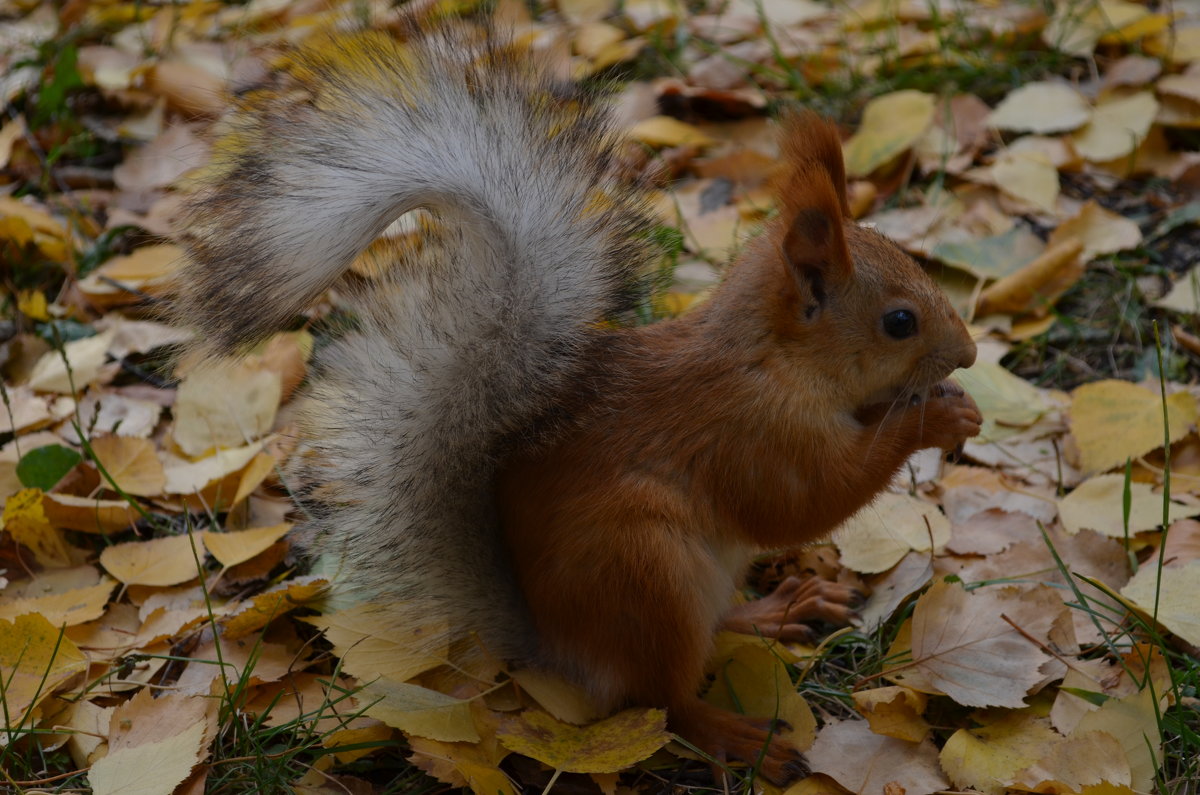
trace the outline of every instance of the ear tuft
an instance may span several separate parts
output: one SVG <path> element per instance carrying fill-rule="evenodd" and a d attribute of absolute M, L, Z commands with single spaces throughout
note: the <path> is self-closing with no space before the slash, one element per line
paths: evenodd
<path fill-rule="evenodd" d="M 834 125 L 809 110 L 785 116 L 782 128 L 781 151 L 785 160 L 785 171 L 778 188 L 778 203 L 783 234 L 782 245 L 783 252 L 797 279 L 812 292 L 811 276 L 818 273 L 826 281 L 844 280 L 852 275 L 853 267 L 846 242 L 843 225 L 850 216 L 846 195 L 845 172 L 840 138 Z"/>

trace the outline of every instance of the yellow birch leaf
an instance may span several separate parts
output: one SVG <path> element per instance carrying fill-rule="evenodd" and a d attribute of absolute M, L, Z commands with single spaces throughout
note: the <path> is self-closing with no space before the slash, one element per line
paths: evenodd
<path fill-rule="evenodd" d="M 43 322 L 49 320 L 48 307 L 47 301 L 44 293 L 38 290 L 24 290 L 19 292 L 17 307 L 19 312 L 32 319 Z"/>
<path fill-rule="evenodd" d="M 27 713 L 77 674 L 87 670 L 87 660 L 77 647 L 44 617 L 38 614 L 27 614 L 16 618 L 12 621 L 0 620 L 0 682 L 4 683 L 5 710 L 7 723 L 10 727 L 21 726 Z"/>
<path fill-rule="evenodd" d="M 482 745 L 463 743 L 446 743 L 413 736 L 409 741 L 409 746 L 413 753 L 407 760 L 438 780 L 456 787 L 469 786 L 476 795 L 516 795 L 516 791 L 505 773 L 497 766 L 508 752 L 502 748 L 498 754 L 492 754 Z"/>
<path fill-rule="evenodd" d="M 32 613 L 40 614 L 55 626 L 74 626 L 100 618 L 104 613 L 108 600 L 117 582 L 104 577 L 102 582 L 88 587 L 72 589 L 62 592 L 38 597 L 16 598 L 0 598 L 0 619 L 13 619 L 21 615 Z"/>
<path fill-rule="evenodd" d="M 763 642 L 737 645 L 725 660 L 715 660 L 716 680 L 704 697 L 707 702 L 721 708 L 759 718 L 780 719 L 788 725 L 778 730 L 778 735 L 800 751 L 811 747 L 816 735 L 816 721 L 807 702 L 796 690 L 783 663 Z"/>
<path fill-rule="evenodd" d="M 235 505 L 246 499 L 276 468 L 276 461 L 274 456 L 264 452 L 260 452 L 253 458 L 242 472 L 232 502 L 228 505 Z"/>
<path fill-rule="evenodd" d="M 865 107 L 860 128 L 843 146 L 847 175 L 853 177 L 865 177 L 913 147 L 932 124 L 936 102 L 934 96 L 915 90 L 901 90 L 872 99 Z"/>
<path fill-rule="evenodd" d="M 207 365 L 188 373 L 179 386 L 173 410 L 175 421 L 172 438 L 188 456 L 199 456 L 213 449 L 239 447 L 260 438 L 271 430 L 282 395 L 282 382 L 280 374 L 249 361 L 225 362 Z"/>
<path fill-rule="evenodd" d="M 563 772 L 590 773 L 604 773 L 617 772 L 646 759 L 670 740 L 671 736 L 666 730 L 666 713 L 659 709 L 629 709 L 586 727 L 578 727 L 558 721 L 545 712 L 529 710 L 503 721 L 496 737 L 505 748 L 535 759 Z"/>
<path fill-rule="evenodd" d="M 948 789 L 949 783 L 939 768 L 936 749 L 930 741 L 912 743 L 871 733 L 866 721 L 845 720 L 838 722 L 828 722 L 822 728 L 813 747 L 806 755 L 813 771 L 829 776 L 849 792 L 886 794 L 913 793 L 932 793 Z"/>
<path fill-rule="evenodd" d="M 655 116 L 641 121 L 632 126 L 627 133 L 631 139 L 655 148 L 681 146 L 705 147 L 713 145 L 716 141 L 697 127 L 667 116 Z"/>
<path fill-rule="evenodd" d="M 197 578 L 201 572 L 197 569 L 196 555 L 203 562 L 204 551 L 203 534 L 199 532 L 142 541 L 135 541 L 109 546 L 100 553 L 100 564 L 111 574 L 123 583 L 153 586 L 167 586 L 176 585 Z"/>
<path fill-rule="evenodd" d="M 1120 743 L 1106 732 L 1095 731 L 1077 735 L 1054 744 L 1034 763 L 1019 771 L 1004 783 L 1030 792 L 1051 794 L 1080 792 L 1084 788 L 1107 783 L 1127 788 L 1130 783 L 1130 768 Z M 1132 790 L 1125 790 L 1132 795 Z"/>
<path fill-rule="evenodd" d="M 1125 217 L 1107 210 L 1093 200 L 1088 200 L 1076 216 L 1060 224 L 1052 234 L 1048 242 L 1051 247 L 1075 237 L 1083 242 L 1083 256 L 1085 260 L 1091 260 L 1101 255 L 1134 248 L 1142 242 L 1142 235 L 1139 226 Z"/>
<path fill-rule="evenodd" d="M 1014 131 L 1040 133 L 1058 133 L 1078 129 L 1090 120 L 1092 111 L 1084 97 L 1066 84 L 1054 82 L 1032 82 L 1013 90 L 997 106 L 988 117 L 988 124 L 993 127 Z"/>
<path fill-rule="evenodd" d="M 289 522 L 272 526 L 252 528 L 244 531 L 228 532 L 209 532 L 204 542 L 209 553 L 222 565 L 228 567 L 250 560 L 270 547 L 287 533 L 292 526 Z"/>
<path fill-rule="evenodd" d="M 1006 151 L 997 158 L 990 171 L 994 184 L 1006 194 L 1046 213 L 1054 213 L 1060 188 L 1057 169 L 1044 154 L 1037 152 Z"/>
<path fill-rule="evenodd" d="M 1130 766 L 1130 787 L 1137 792 L 1152 792 L 1154 783 L 1154 774 L 1158 769 L 1162 754 L 1162 736 L 1155 704 L 1155 691 L 1148 686 L 1139 691 L 1119 699 L 1109 699 L 1097 709 L 1083 715 L 1072 734 L 1077 735 L 1093 731 L 1105 732 L 1118 740 L 1124 750 Z"/>
<path fill-rule="evenodd" d="M 365 714 L 411 735 L 446 742 L 477 742 L 481 739 L 472 717 L 469 701 L 454 698 L 430 689 L 411 684 L 378 679 L 365 685 L 356 696 L 364 706 Z"/>
<path fill-rule="evenodd" d="M 1046 749 L 1063 740 L 1045 718 L 1036 716 L 1028 709 L 1002 715 L 998 720 L 977 728 L 958 730 L 949 738 L 940 753 L 940 764 L 957 788 L 978 790 L 988 795 L 1004 795 L 1006 788 L 1000 783 L 1011 778 L 1015 774 L 1046 753 Z"/>
<path fill-rule="evenodd" d="M 1184 64 L 1200 60 L 1200 26 L 1194 26 L 1188 27 L 1179 27 L 1146 40 L 1145 48 L 1148 53 L 1165 58 L 1173 64 Z"/>
<path fill-rule="evenodd" d="M 935 504 L 904 494 L 886 492 L 862 509 L 835 532 L 833 539 L 841 555 L 842 564 L 860 573 L 876 573 L 886 571 L 896 564 L 911 550 L 928 551 L 944 546 L 950 540 L 950 523 Z"/>
<path fill-rule="evenodd" d="M 1161 584 L 1158 580 L 1158 567 L 1148 566 L 1142 567 L 1120 592 L 1122 596 L 1133 602 L 1148 615 L 1153 615 L 1157 597 L 1157 620 L 1170 631 L 1194 646 L 1200 646 L 1200 611 L 1196 610 L 1197 596 L 1200 592 L 1200 561 L 1193 561 L 1184 566 L 1167 566 L 1161 570 Z"/>
<path fill-rule="evenodd" d="M 406 614 L 391 615 L 387 605 L 363 603 L 344 610 L 301 619 L 323 630 L 333 649 L 333 654 L 342 660 L 342 670 L 363 680 L 382 676 L 395 682 L 404 682 L 445 662 L 449 654 L 448 643 L 438 641 L 430 648 L 430 637 L 439 638 L 445 636 L 445 627 L 412 627 Z"/>
<path fill-rule="evenodd" d="M 70 563 L 69 546 L 61 532 L 50 524 L 43 507 L 42 490 L 34 488 L 25 488 L 13 495 L 6 500 L 3 515 L 3 526 L 17 542 L 31 550 L 41 564 L 62 566 Z"/>
<path fill-rule="evenodd" d="M 1152 302 L 1156 306 L 1180 312 L 1195 314 L 1200 314 L 1200 268 L 1194 266 L 1181 276 L 1173 285 L 1168 294 Z"/>
<path fill-rule="evenodd" d="M 32 204 L 8 196 L 0 197 L 0 218 L 18 218 L 25 222 L 32 230 L 62 239 L 67 238 L 67 231 L 64 225 L 47 212 Z"/>
<path fill-rule="evenodd" d="M 169 494 L 192 494 L 201 491 L 212 482 L 242 470 L 259 454 L 262 448 L 261 441 L 242 447 L 224 450 L 196 461 L 190 461 L 168 456 L 164 463 L 164 470 L 167 480 L 165 492 Z"/>
<path fill-rule="evenodd" d="M 130 495 L 149 497 L 161 494 L 166 484 L 166 478 L 161 461 L 158 457 L 153 442 L 147 439 L 121 436 L 108 436 L 91 440 L 91 448 L 99 463 L 120 489 Z"/>
<path fill-rule="evenodd" d="M 206 728 L 205 722 L 198 722 L 165 739 L 122 748 L 112 751 L 94 764 L 87 775 L 94 795 L 170 795 L 188 776 L 201 757 Z"/>
<path fill-rule="evenodd" d="M 1086 528 L 1113 538 L 1123 538 L 1125 534 L 1123 511 L 1125 479 L 1123 474 L 1109 474 L 1093 477 L 1083 482 L 1059 502 L 1059 515 L 1064 528 L 1072 535 Z M 1131 501 L 1128 531 L 1131 535 L 1158 527 L 1163 522 L 1163 495 L 1154 493 L 1149 483 L 1131 482 L 1130 487 Z M 1173 502 L 1169 505 L 1169 521 L 1200 515 L 1200 507 L 1183 505 Z"/>
<path fill-rule="evenodd" d="M 54 526 L 89 533 L 105 535 L 126 530 L 130 528 L 139 515 L 135 508 L 124 500 L 103 500 L 65 494 L 51 493 L 43 495 L 42 505 L 48 519 Z"/>
<path fill-rule="evenodd" d="M 886 686 L 852 692 L 856 708 L 867 720 L 873 733 L 913 742 L 920 742 L 928 735 L 931 726 L 922 718 L 928 699 L 926 695 L 915 690 L 900 686 Z"/>
<path fill-rule="evenodd" d="M 1089 161 L 1102 162 L 1124 157 L 1135 151 L 1147 135 L 1158 111 L 1158 103 L 1151 92 L 1144 91 L 1125 97 L 1102 99 L 1094 109 L 1091 121 L 1072 135 L 1072 143 L 1077 152 Z"/>
<path fill-rule="evenodd" d="M 557 719 L 577 725 L 581 725 L 593 722 L 603 715 L 583 688 L 552 673 L 529 668 L 525 668 L 510 673 L 514 681 L 532 697 L 534 701 Z"/>
<path fill-rule="evenodd" d="M 276 618 L 318 598 L 328 587 L 328 581 L 322 578 L 310 576 L 290 579 L 256 596 L 222 621 L 225 638 L 234 639 L 246 636 L 260 629 Z M 215 533 L 207 533 L 204 543 L 208 546 Z"/>
<path fill-rule="evenodd" d="M 364 746 L 334 754 L 339 764 L 348 764 L 373 753 L 379 749 L 368 745 L 372 743 L 383 744 L 391 738 L 394 732 L 393 728 L 381 722 L 368 721 L 366 725 L 358 725 L 333 731 L 322 738 L 322 746 L 331 749 L 346 746 L 360 745 Z"/>
<path fill-rule="evenodd" d="M 1051 407 L 1044 391 L 1015 375 L 1001 365 L 979 360 L 969 369 L 956 371 L 954 378 L 975 401 L 984 417 L 981 439 L 994 442 L 1013 436 L 1032 425 L 1049 411 Z"/>
<path fill-rule="evenodd" d="M 1104 472 L 1123 465 L 1128 458 L 1137 458 L 1163 446 L 1163 401 L 1158 394 L 1132 383 L 1116 380 L 1105 380 L 1079 386 L 1072 394 L 1072 402 L 1069 412 L 1071 431 L 1080 452 L 1080 467 L 1086 475 Z M 1168 434 L 1172 442 L 1181 439 L 1195 422 L 1198 414 L 1196 400 L 1189 392 L 1178 392 L 1167 397 Z"/>

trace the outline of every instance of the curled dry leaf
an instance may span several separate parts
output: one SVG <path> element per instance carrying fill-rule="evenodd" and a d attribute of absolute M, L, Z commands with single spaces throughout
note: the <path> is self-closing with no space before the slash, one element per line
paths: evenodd
<path fill-rule="evenodd" d="M 977 315 L 986 315 L 996 313 L 1017 313 L 1044 310 L 1072 283 L 1082 274 L 1083 262 L 1081 258 L 1083 243 L 1079 238 L 1069 238 L 1048 248 L 1038 257 L 1014 273 L 992 284 L 981 293 L 976 306 Z M 1064 278 L 1069 281 L 1063 285 Z"/>
<path fill-rule="evenodd" d="M 66 343 L 61 350 L 52 350 L 43 355 L 34 366 L 27 382 L 28 386 L 37 391 L 71 394 L 81 391 L 97 379 L 106 360 L 108 347 L 115 334 L 113 329 L 93 336 Z"/>
<path fill-rule="evenodd" d="M 657 116 L 637 122 L 628 132 L 629 138 L 652 147 L 661 148 L 665 147 L 686 146 L 705 147 L 713 145 L 716 141 L 697 127 L 667 116 Z"/>
<path fill-rule="evenodd" d="M 222 566 L 231 566 L 247 561 L 264 551 L 285 535 L 293 527 L 289 522 L 272 526 L 252 528 L 247 530 L 230 532 L 209 532 L 206 537 L 205 544 L 208 551 Z"/>
<path fill-rule="evenodd" d="M 1052 234 L 1049 240 L 1051 246 L 1077 238 L 1083 242 L 1083 258 L 1089 261 L 1099 256 L 1137 247 L 1142 242 L 1143 236 L 1137 224 L 1125 217 L 1107 210 L 1092 199 L 1083 205 L 1077 215 L 1061 224 Z"/>

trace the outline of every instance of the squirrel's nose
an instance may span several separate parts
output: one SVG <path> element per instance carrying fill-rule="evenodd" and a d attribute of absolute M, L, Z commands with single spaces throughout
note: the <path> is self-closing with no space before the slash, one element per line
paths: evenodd
<path fill-rule="evenodd" d="M 977 352 L 975 343 L 969 340 L 959 354 L 958 367 L 964 369 L 970 368 L 975 362 Z"/>

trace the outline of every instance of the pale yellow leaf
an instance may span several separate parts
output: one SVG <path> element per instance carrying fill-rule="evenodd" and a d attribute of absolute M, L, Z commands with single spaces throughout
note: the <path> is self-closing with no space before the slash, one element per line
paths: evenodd
<path fill-rule="evenodd" d="M 328 581 L 320 577 L 306 576 L 289 579 L 257 595 L 250 600 L 243 603 L 232 613 L 222 620 L 225 638 L 233 639 L 244 637 L 260 629 L 273 620 L 320 597 L 328 589 Z M 210 542 L 215 533 L 206 533 L 205 544 L 211 550 Z"/>
<path fill-rule="evenodd" d="M 779 736 L 794 748 L 802 751 L 812 746 L 816 733 L 816 720 L 807 702 L 797 691 L 780 657 L 763 642 L 738 644 L 724 659 L 715 659 L 712 664 L 716 672 L 715 680 L 704 697 L 707 702 L 721 708 L 758 718 L 778 719 L 784 722 L 778 732 Z"/>
<path fill-rule="evenodd" d="M 577 725 L 583 725 L 594 721 L 603 716 L 603 712 L 599 709 L 583 688 L 552 673 L 531 668 L 523 668 L 509 673 L 520 688 L 525 691 L 544 709 L 557 719 Z"/>
<path fill-rule="evenodd" d="M 1106 732 L 1095 731 L 1065 739 L 1052 745 L 1034 762 L 1004 782 L 1032 792 L 1054 794 L 1079 792 L 1086 787 L 1107 783 L 1127 788 L 1130 783 L 1130 768 L 1120 743 Z"/>
<path fill-rule="evenodd" d="M 847 175 L 854 177 L 864 177 L 913 147 L 932 124 L 936 102 L 934 96 L 915 90 L 903 90 L 874 98 L 864 107 L 862 121 L 858 130 L 843 146 Z"/>
<path fill-rule="evenodd" d="M 1016 152 L 1006 151 L 997 158 L 990 171 L 994 184 L 1007 195 L 1026 203 L 1040 211 L 1048 213 L 1054 212 L 1060 188 L 1057 168 L 1041 152 Z"/>
<path fill-rule="evenodd" d="M 481 739 L 472 718 L 469 701 L 462 700 L 416 685 L 379 679 L 365 685 L 356 696 L 364 706 L 366 714 L 408 734 L 445 742 L 477 742 Z"/>
<path fill-rule="evenodd" d="M 978 360 L 970 369 L 956 371 L 954 378 L 976 402 L 984 418 L 981 436 L 984 441 L 999 441 L 1014 435 L 1033 424 L 1047 413 L 1052 407 L 1045 391 L 1014 375 L 1008 369 L 988 361 Z"/>
<path fill-rule="evenodd" d="M 1197 609 L 1197 601 L 1200 596 L 1200 561 L 1192 561 L 1186 565 L 1164 567 L 1161 572 L 1161 588 L 1157 584 L 1158 567 L 1142 567 L 1121 591 L 1121 595 L 1135 603 L 1148 615 L 1154 614 L 1156 592 L 1158 596 L 1157 621 L 1193 646 L 1200 646 L 1200 613 Z"/>
<path fill-rule="evenodd" d="M 381 676 L 396 682 L 404 682 L 421 673 L 446 662 L 450 648 L 444 643 L 436 643 L 431 651 L 428 647 L 430 636 L 440 637 L 445 634 L 445 627 L 413 627 L 409 621 L 410 615 L 404 612 L 391 614 L 386 604 L 363 603 L 347 609 L 302 620 L 324 630 L 326 638 L 333 646 L 333 654 L 342 660 L 342 668 L 346 673 L 368 680 Z"/>
<path fill-rule="evenodd" d="M 170 795 L 188 775 L 201 758 L 206 727 L 204 723 L 196 723 L 165 739 L 112 751 L 94 764 L 87 775 L 94 795 Z"/>
<path fill-rule="evenodd" d="M 139 541 L 132 541 L 107 547 L 101 552 L 100 562 L 107 571 L 123 583 L 156 586 L 176 585 L 197 578 L 200 572 L 197 563 L 197 557 L 202 563 L 204 555 L 203 532 Z"/>
<path fill-rule="evenodd" d="M 14 619 L 18 616 L 30 613 L 39 613 L 55 626 L 73 626 L 97 619 L 102 616 L 116 582 L 105 577 L 98 584 L 33 598 L 20 598 L 0 597 L 0 619 Z"/>
<path fill-rule="evenodd" d="M 1134 152 L 1146 137 L 1158 111 L 1158 104 L 1151 92 L 1143 91 L 1126 97 L 1102 99 L 1094 108 L 1091 121 L 1084 127 L 1073 134 L 1072 141 L 1076 150 L 1089 161 L 1102 162 L 1124 157 Z"/>
<path fill-rule="evenodd" d="M 1032 82 L 1013 90 L 995 109 L 988 118 L 989 125 L 1001 129 L 1023 132 L 1044 133 L 1066 132 L 1081 127 L 1090 120 L 1092 112 L 1086 100 L 1074 89 L 1062 83 L 1052 82 Z"/>
<path fill-rule="evenodd" d="M 110 330 L 89 337 L 65 343 L 61 350 L 52 350 L 44 354 L 34 366 L 27 380 L 27 384 L 36 391 L 45 391 L 67 394 L 81 391 L 98 377 L 101 367 L 106 360 L 108 346 L 116 332 Z"/>
<path fill-rule="evenodd" d="M 1185 64 L 1200 60 L 1200 26 L 1194 24 L 1188 27 L 1176 26 L 1171 30 L 1149 39 L 1145 43 L 1146 51 L 1153 55 L 1162 56 L 1172 63 Z"/>
<path fill-rule="evenodd" d="M 1091 529 L 1110 537 L 1121 538 L 1125 536 L 1123 513 L 1125 479 L 1123 474 L 1110 474 L 1093 477 L 1082 483 L 1068 495 L 1059 501 L 1059 510 L 1063 528 L 1074 534 L 1082 529 Z M 1149 483 L 1133 482 L 1129 484 L 1131 496 L 1129 535 L 1159 527 L 1163 520 L 1163 495 L 1154 493 Z M 1182 505 L 1171 501 L 1169 508 L 1171 520 L 1200 515 L 1200 507 Z"/>
<path fill-rule="evenodd" d="M 32 551 L 36 559 L 43 564 L 63 566 L 70 562 L 70 549 L 63 534 L 48 521 L 43 505 L 43 494 L 40 489 L 26 488 L 7 498 L 3 513 L 3 527 L 15 541 Z"/>
<path fill-rule="evenodd" d="M 586 727 L 578 727 L 558 721 L 547 713 L 530 710 L 503 721 L 497 737 L 506 748 L 537 760 L 564 772 L 593 773 L 617 772 L 647 758 L 670 740 L 670 734 L 665 730 L 666 716 L 662 709 L 629 709 Z"/>
<path fill-rule="evenodd" d="M 1150 14 L 1144 6 L 1122 0 L 1102 0 L 1082 6 L 1075 0 L 1057 0 L 1054 13 L 1042 33 L 1042 40 L 1049 46 L 1078 57 L 1090 57 L 1098 42 L 1107 34 L 1117 33 Z"/>
<path fill-rule="evenodd" d="M 1100 473 L 1124 465 L 1128 458 L 1137 458 L 1163 446 L 1164 434 L 1162 397 L 1140 386 L 1125 381 L 1105 380 L 1079 386 L 1072 394 L 1072 402 L 1069 412 L 1071 432 L 1079 448 L 1081 468 L 1085 474 Z M 1183 438 L 1197 418 L 1197 400 L 1188 392 L 1179 392 L 1166 397 L 1169 437 L 1173 442 Z"/>
<path fill-rule="evenodd" d="M 911 550 L 926 551 L 942 547 L 950 539 L 950 523 L 936 505 L 909 495 L 886 492 L 861 510 L 836 531 L 833 539 L 839 550 L 843 565 L 861 573 L 875 573 L 888 570 L 897 563 Z"/>
<path fill-rule="evenodd" d="M 1200 314 L 1200 268 L 1193 267 L 1181 276 L 1173 285 L 1170 291 L 1164 296 L 1152 302 L 1156 306 L 1179 312 L 1194 314 Z"/>
<path fill-rule="evenodd" d="M 110 436 L 91 440 L 91 448 L 100 465 L 122 491 L 135 496 L 154 496 L 162 493 L 166 483 L 166 477 L 153 443 L 147 439 L 119 436 Z"/>
<path fill-rule="evenodd" d="M 408 742 L 413 754 L 407 759 L 415 765 L 440 781 L 458 787 L 469 786 L 476 795 L 517 795 L 513 784 L 498 766 L 508 751 L 500 747 L 499 753 L 489 753 L 485 746 L 462 743 L 444 743 L 413 736 Z"/>
<path fill-rule="evenodd" d="M 237 447 L 258 439 L 271 430 L 282 395 L 282 384 L 280 374 L 248 361 L 207 365 L 189 373 L 179 386 L 173 411 L 175 419 L 173 439 L 188 456 L 199 456 L 213 449 Z"/>
<path fill-rule="evenodd" d="M 1136 792 L 1151 792 L 1154 786 L 1154 777 L 1162 757 L 1162 736 L 1155 701 L 1154 691 L 1148 686 L 1139 691 L 1119 699 L 1109 699 L 1097 709 L 1083 715 L 1071 736 L 1082 735 L 1092 731 L 1105 732 L 1118 740 L 1123 748 L 1130 767 L 1130 785 Z M 1159 710 L 1165 708 L 1165 703 L 1159 703 Z M 1166 701 L 1160 690 L 1160 700 Z"/>
<path fill-rule="evenodd" d="M 251 559 L 267 549 L 286 534 L 292 526 L 289 522 L 272 526 L 252 528 L 244 531 L 228 532 L 209 532 L 205 539 L 205 545 L 209 553 L 224 566 L 232 566 Z"/>
<path fill-rule="evenodd" d="M 198 492 L 214 481 L 243 469 L 258 455 L 262 448 L 262 442 L 256 442 L 244 447 L 222 450 L 196 461 L 191 461 L 170 456 L 164 456 L 164 470 L 167 480 L 164 492 L 172 494 L 190 494 Z"/>

